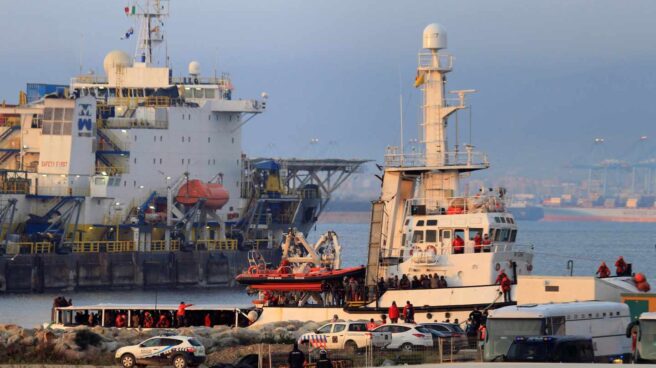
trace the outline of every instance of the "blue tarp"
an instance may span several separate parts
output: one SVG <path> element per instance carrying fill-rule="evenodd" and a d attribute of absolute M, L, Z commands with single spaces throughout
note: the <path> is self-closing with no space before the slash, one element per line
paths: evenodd
<path fill-rule="evenodd" d="M 275 162 L 276 161 L 271 160 L 267 160 L 256 164 L 255 167 L 256 169 L 261 170 L 275 171 L 280 169 L 280 165 Z"/>

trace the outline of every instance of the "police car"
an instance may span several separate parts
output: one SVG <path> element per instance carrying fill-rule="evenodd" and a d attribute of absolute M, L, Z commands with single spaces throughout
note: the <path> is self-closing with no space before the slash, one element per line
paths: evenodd
<path fill-rule="evenodd" d="M 192 337 L 182 336 L 156 336 L 136 345 L 122 347 L 116 351 L 115 358 L 120 365 L 125 368 L 130 368 L 138 366 L 155 365 L 171 365 L 177 368 L 195 367 L 204 362 L 206 358 L 204 346 Z"/>

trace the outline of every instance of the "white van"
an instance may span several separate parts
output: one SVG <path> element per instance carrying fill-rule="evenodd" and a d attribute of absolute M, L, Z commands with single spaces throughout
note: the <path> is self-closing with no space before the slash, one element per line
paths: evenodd
<path fill-rule="evenodd" d="M 586 336 L 591 337 L 593 342 L 595 361 L 606 362 L 620 358 L 625 361 L 629 361 L 631 354 L 631 341 L 626 335 L 626 329 L 630 321 L 629 307 L 623 303 L 591 301 L 593 302 L 581 302 L 538 304 L 510 306 L 490 311 L 487 321 L 487 333 L 484 350 L 484 358 L 489 361 L 498 359 L 507 354 L 509 347 L 517 336 Z"/>
<path fill-rule="evenodd" d="M 639 363 L 656 363 L 656 312 L 648 312 L 640 314 L 638 325 L 639 326 L 637 340 L 635 356 L 635 361 Z"/>

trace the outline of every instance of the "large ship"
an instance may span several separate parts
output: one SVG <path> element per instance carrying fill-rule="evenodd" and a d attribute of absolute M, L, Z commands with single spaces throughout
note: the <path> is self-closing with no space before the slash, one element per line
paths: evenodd
<path fill-rule="evenodd" d="M 242 126 L 266 110 L 267 94 L 254 99 L 235 99 L 230 75 L 202 76 L 199 62 L 190 61 L 187 75 L 175 78 L 166 54 L 163 19 L 169 15 L 169 3 L 165 0 L 135 2 L 125 8 L 126 15 L 134 17 L 137 42 L 134 55 L 118 50 L 110 51 L 103 60 L 104 75 L 90 74 L 76 76 L 63 85 L 29 84 L 16 105 L 0 105 L 0 254 L 8 255 L 0 260 L 0 291 L 21 291 L 162 285 L 228 285 L 247 263 L 246 252 L 255 247 L 275 260 L 280 256 L 276 249 L 284 232 L 292 226 L 307 234 L 330 198 L 330 194 L 365 161 L 357 160 L 249 159 L 242 151 Z M 135 33 L 131 27 L 124 39 Z"/>
<path fill-rule="evenodd" d="M 475 151 L 472 145 L 459 146 L 448 144 L 447 135 L 458 141 L 457 132 L 447 131 L 448 118 L 467 107 L 465 96 L 473 90 L 452 91 L 456 98 L 446 98 L 446 76 L 452 69 L 453 57 L 444 51 L 447 45 L 446 31 L 437 24 L 430 24 L 423 32 L 423 51 L 419 54 L 416 85 L 423 90 L 422 152 L 406 153 L 401 147 L 388 147 L 385 156 L 384 172 L 380 197 L 372 205 L 366 274 L 363 278 L 351 277 L 338 281 L 331 277 L 340 271 L 319 255 L 340 253 L 330 250 L 314 251 L 300 241 L 302 246 L 293 247 L 295 234 L 289 234 L 283 250 L 283 264 L 273 271 L 254 263 L 248 274 L 241 275 L 238 279 L 245 279 L 251 290 L 259 291 L 257 323 L 291 320 L 328 320 L 334 315 L 347 319 L 378 319 L 395 301 L 400 307 L 410 300 L 417 310 L 415 321 L 427 322 L 458 319 L 463 322 L 474 308 L 494 308 L 514 303 L 514 285 L 509 285 L 509 299 L 502 299 L 497 281 L 504 273 L 513 284 L 520 275 L 531 275 L 533 258 L 532 247 L 515 243 L 518 229 L 512 214 L 505 207 L 505 190 L 484 188 L 475 193 L 460 193 L 461 177 L 490 166 L 486 155 Z M 303 278 L 303 268 L 324 275 L 323 283 L 292 289 L 280 284 L 280 279 L 290 277 Z M 254 285 L 252 279 L 260 280 Z"/>

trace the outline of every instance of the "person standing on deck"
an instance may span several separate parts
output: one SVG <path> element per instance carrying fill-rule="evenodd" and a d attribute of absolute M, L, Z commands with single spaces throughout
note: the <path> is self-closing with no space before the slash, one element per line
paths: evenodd
<path fill-rule="evenodd" d="M 182 301 L 179 305 L 176 313 L 177 321 L 177 327 L 182 327 L 186 326 L 186 308 L 193 306 L 193 304 L 186 304 Z"/>
<path fill-rule="evenodd" d="M 598 269 L 596 273 L 597 274 L 599 275 L 599 278 L 605 278 L 610 277 L 611 273 L 610 269 L 608 267 L 605 262 L 602 262 Z"/>
<path fill-rule="evenodd" d="M 414 306 L 409 302 L 411 301 L 406 301 L 406 305 L 404 306 L 403 313 L 405 323 L 414 323 Z"/>
<path fill-rule="evenodd" d="M 628 267 L 622 256 L 620 256 L 615 263 L 616 269 L 616 275 L 619 276 L 623 276 L 626 274 L 627 268 Z"/>
<path fill-rule="evenodd" d="M 391 321 L 391 323 L 398 323 L 399 315 L 399 310 L 397 306 L 395 301 L 393 301 L 388 311 L 388 314 Z"/>

